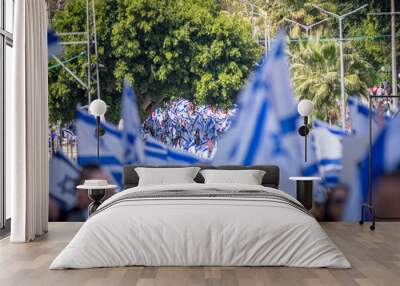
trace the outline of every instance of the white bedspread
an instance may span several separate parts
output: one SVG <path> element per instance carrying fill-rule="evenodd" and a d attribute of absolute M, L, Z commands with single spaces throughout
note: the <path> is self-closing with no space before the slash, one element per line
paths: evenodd
<path fill-rule="evenodd" d="M 181 190 L 194 190 L 205 191 L 211 188 L 221 191 L 261 190 L 283 196 L 295 202 L 293 198 L 276 189 L 250 185 L 202 184 L 184 184 L 178 185 L 136 187 L 122 192 L 112 197 L 102 204 L 100 212 L 89 218 L 69 244 L 51 264 L 50 269 L 104 267 L 135 265 L 156 266 L 245 266 L 280 266 L 350 268 L 350 264 L 313 217 L 288 204 L 256 198 L 242 198 L 228 197 L 220 198 L 206 197 L 158 198 L 117 201 L 135 192 Z"/>

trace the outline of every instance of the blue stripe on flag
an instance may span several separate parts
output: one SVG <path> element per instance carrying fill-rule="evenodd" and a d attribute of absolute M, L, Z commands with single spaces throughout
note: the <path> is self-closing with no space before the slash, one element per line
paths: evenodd
<path fill-rule="evenodd" d="M 99 160 L 96 156 L 78 156 L 78 164 L 82 166 L 89 165 L 89 164 L 102 165 L 118 165 L 118 166 L 122 165 L 122 161 L 121 163 L 116 157 L 110 156 L 100 156 Z"/>
<path fill-rule="evenodd" d="M 281 129 L 282 134 L 286 134 L 294 132 L 297 130 L 297 121 L 299 117 L 297 114 L 298 113 L 293 113 L 291 117 L 285 118 L 280 121 Z"/>
<path fill-rule="evenodd" d="M 254 159 L 255 155 L 258 150 L 262 137 L 264 126 L 265 121 L 268 108 L 268 104 L 267 101 L 263 101 L 261 106 L 257 120 L 254 128 L 254 132 L 249 145 L 248 148 L 249 148 L 247 153 L 243 161 L 243 165 L 249 165 L 253 164 Z"/>
<path fill-rule="evenodd" d="M 342 160 L 340 159 L 321 159 L 319 162 L 320 165 L 335 165 L 342 166 Z"/>
<path fill-rule="evenodd" d="M 261 76 L 260 74 L 255 80 L 251 87 L 252 91 L 253 94 L 261 91 L 262 89 L 265 93 L 269 88 L 267 81 L 260 78 Z"/>
<path fill-rule="evenodd" d="M 112 171 L 111 174 L 114 179 L 119 186 L 122 186 L 123 184 L 123 176 L 122 172 L 116 172 Z"/>
<path fill-rule="evenodd" d="M 328 188 L 334 187 L 338 185 L 340 181 L 339 178 L 338 174 L 337 176 L 326 176 L 323 178 L 322 185 Z"/>
<path fill-rule="evenodd" d="M 312 176 L 319 173 L 318 165 L 319 164 L 316 163 L 312 164 L 304 168 L 302 174 L 303 172 L 303 176 Z"/>
<path fill-rule="evenodd" d="M 323 121 L 316 119 L 315 121 L 314 119 L 313 126 L 315 128 L 324 128 L 327 130 L 331 133 L 335 135 L 341 136 L 345 136 L 347 133 L 342 128 L 335 126 L 333 126 Z"/>
<path fill-rule="evenodd" d="M 369 116 L 369 108 L 366 106 L 360 104 L 357 106 L 358 112 L 367 117 Z"/>
<path fill-rule="evenodd" d="M 372 154 L 374 154 L 372 162 L 372 172 L 371 183 L 373 184 L 378 177 L 383 174 L 384 170 L 385 147 L 385 143 L 387 139 L 387 134 L 388 128 L 384 128 L 378 136 L 373 145 Z M 363 201 L 366 202 L 368 198 L 369 189 L 368 185 L 369 169 L 369 157 L 368 154 L 361 164 L 360 168 L 361 176 L 361 183 L 363 195 Z"/>
<path fill-rule="evenodd" d="M 152 142 L 146 141 L 146 146 L 149 147 L 158 149 L 162 150 L 166 150 L 165 149 L 161 144 L 159 144 Z"/>
<path fill-rule="evenodd" d="M 81 110 L 78 109 L 76 113 L 77 120 L 81 120 L 95 127 L 96 125 L 96 118 L 93 116 L 81 111 Z M 102 128 L 104 128 L 105 131 L 119 138 L 122 138 L 122 132 L 113 128 L 102 122 L 100 124 Z"/>
<path fill-rule="evenodd" d="M 273 56 L 277 59 L 283 57 L 284 55 L 285 46 L 283 45 L 285 44 L 284 41 L 275 41 L 277 42 L 275 48 Z"/>
<path fill-rule="evenodd" d="M 160 153 L 156 152 L 146 149 L 145 152 L 145 156 L 150 157 L 156 158 L 164 160 L 166 160 L 167 156 L 168 155 L 164 153 Z"/>
<path fill-rule="evenodd" d="M 128 143 L 134 144 L 136 140 L 137 136 L 136 136 L 133 134 L 128 133 L 127 135 Z"/>

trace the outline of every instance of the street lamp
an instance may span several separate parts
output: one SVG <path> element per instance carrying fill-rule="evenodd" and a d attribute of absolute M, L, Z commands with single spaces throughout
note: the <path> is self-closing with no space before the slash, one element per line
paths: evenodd
<path fill-rule="evenodd" d="M 297 25 L 304 29 L 306 32 L 307 37 L 309 37 L 309 31 L 314 27 L 330 19 L 328 18 L 322 20 L 309 25 L 303 24 L 300 23 L 294 20 L 286 18 L 284 18 L 284 20 L 296 25 Z"/>
<path fill-rule="evenodd" d="M 269 26 L 267 12 L 262 8 L 257 5 L 259 1 L 257 0 L 253 2 L 252 2 L 248 0 L 239 0 L 246 5 L 249 5 L 251 8 L 251 18 L 254 15 L 262 16 L 264 21 L 264 41 L 265 51 L 268 51 L 270 47 L 270 39 L 269 41 L 270 35 L 269 37 L 270 32 L 270 28 Z M 258 13 L 253 10 L 257 9 L 260 12 Z M 253 20 L 252 23 L 253 25 Z"/>
<path fill-rule="evenodd" d="M 341 114 L 342 128 L 345 129 L 346 114 L 345 103 L 346 103 L 345 98 L 344 72 L 344 66 L 343 43 L 343 21 L 346 17 L 359 11 L 363 9 L 369 5 L 367 4 L 366 4 L 360 7 L 345 14 L 341 15 L 336 14 L 332 12 L 326 10 L 314 4 L 311 5 L 323 13 L 327 14 L 339 20 L 339 32 L 340 56 L 340 60 L 341 92 Z"/>

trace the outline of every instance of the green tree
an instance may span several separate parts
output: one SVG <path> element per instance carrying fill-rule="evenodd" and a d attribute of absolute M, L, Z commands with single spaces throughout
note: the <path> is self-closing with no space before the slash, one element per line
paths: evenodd
<path fill-rule="evenodd" d="M 110 107 L 107 113 L 107 118 L 117 123 L 120 116 L 119 112 L 120 104 L 120 93 L 116 92 L 115 87 L 115 78 L 113 72 L 116 60 L 111 47 L 111 26 L 116 20 L 116 2 L 108 0 L 96 1 L 96 9 L 97 31 L 98 35 L 101 91 L 102 98 Z M 87 91 L 64 69 L 57 65 L 49 70 L 49 119 L 52 124 L 57 121 L 68 122 L 75 119 L 75 109 L 78 103 L 84 105 L 88 104 Z M 86 32 L 86 0 L 69 0 L 65 5 L 63 10 L 56 12 L 51 24 L 53 29 L 58 33 L 67 32 Z M 87 62 L 86 45 L 68 45 L 64 47 L 64 54 L 60 56 L 62 60 L 66 60 L 73 59 L 66 64 L 70 69 L 78 75 L 83 81 L 87 82 Z M 86 39 L 86 37 L 70 36 L 66 37 L 62 37 L 62 41 L 76 41 Z M 92 86 L 96 84 L 94 74 L 94 70 L 92 67 Z M 95 62 L 93 47 L 91 53 L 91 62 Z M 92 98 L 97 97 L 92 88 L 91 93 Z M 55 61 L 51 61 L 49 65 L 54 65 Z"/>
<path fill-rule="evenodd" d="M 334 119 L 338 120 L 338 100 L 340 100 L 340 73 L 339 50 L 337 42 L 317 40 L 312 39 L 309 41 L 302 41 L 297 49 L 293 50 L 291 56 L 292 68 L 292 74 L 296 95 L 300 98 L 306 98 L 314 101 L 317 117 L 323 120 Z M 359 54 L 354 52 L 350 45 L 346 45 L 345 54 L 345 83 L 346 95 L 366 95 L 368 88 L 368 84 L 371 80 L 371 66 Z"/>
<path fill-rule="evenodd" d="M 174 1 L 160 0 L 97 0 L 96 5 L 97 29 L 99 40 L 99 55 L 102 97 L 110 107 L 107 113 L 108 118 L 115 122 L 119 119 L 119 109 L 123 78 L 130 80 L 139 99 L 142 115 L 148 114 L 154 106 L 159 105 L 162 101 L 177 97 L 182 97 L 190 99 L 197 103 L 219 105 L 227 108 L 232 105 L 238 92 L 261 54 L 261 49 L 252 38 L 250 24 L 237 15 L 230 15 L 222 12 L 216 0 L 178 0 Z M 62 69 L 53 69 L 49 75 L 49 98 L 50 120 L 70 121 L 74 118 L 74 107 L 79 102 L 86 104 L 86 91 Z M 85 0 L 71 0 L 65 6 L 64 10 L 56 13 L 52 26 L 57 32 L 80 31 L 85 30 Z M 87 78 L 84 54 L 68 64 L 81 78 Z M 85 51 L 85 46 L 66 46 L 63 58 L 71 58 Z"/>

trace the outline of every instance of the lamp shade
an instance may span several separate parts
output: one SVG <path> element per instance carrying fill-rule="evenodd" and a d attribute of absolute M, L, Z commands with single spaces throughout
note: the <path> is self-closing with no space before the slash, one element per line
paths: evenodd
<path fill-rule="evenodd" d="M 105 102 L 100 99 L 95 99 L 97 100 L 92 101 L 89 107 L 89 110 L 92 115 L 101 117 L 102 116 L 106 113 L 107 110 L 107 106 Z"/>
<path fill-rule="evenodd" d="M 304 99 L 299 102 L 297 107 L 298 111 L 299 114 L 304 117 L 309 116 L 313 111 L 314 107 L 313 102 L 307 99 Z"/>

